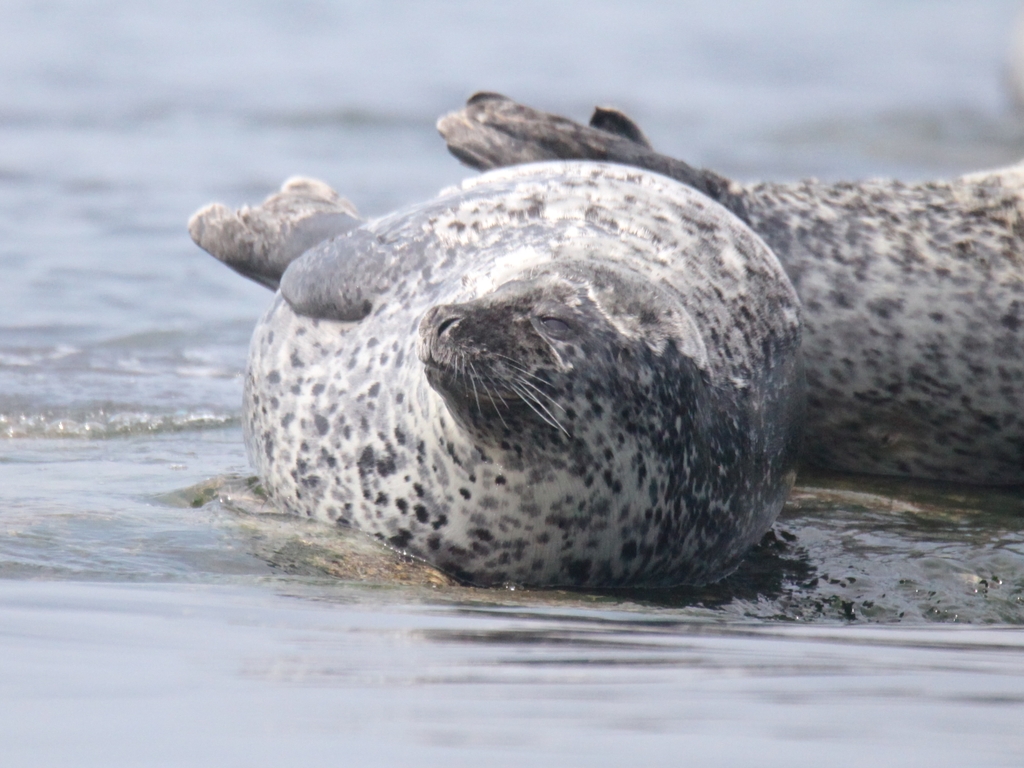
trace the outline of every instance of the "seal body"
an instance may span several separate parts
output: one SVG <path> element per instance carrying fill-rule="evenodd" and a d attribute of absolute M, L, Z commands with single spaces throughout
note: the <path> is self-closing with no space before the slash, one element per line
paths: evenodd
<path fill-rule="evenodd" d="M 727 210 L 676 181 L 640 170 L 590 163 L 552 163 L 495 171 L 418 205 L 324 241 L 290 264 L 272 305 L 254 331 L 245 386 L 244 423 L 248 453 L 273 500 L 286 510 L 364 530 L 471 583 L 585 586 L 668 585 L 706 582 L 724 576 L 773 523 L 793 483 L 803 406 L 799 308 L 791 283 L 766 245 Z"/>
<path fill-rule="evenodd" d="M 1024 167 L 941 182 L 906 184 L 888 179 L 845 184 L 810 181 L 787 184 L 734 185 L 745 196 L 747 220 L 780 257 L 803 302 L 808 385 L 807 455 L 814 463 L 850 471 L 991 484 L 1024 484 Z"/>
<path fill-rule="evenodd" d="M 466 163 L 484 169 L 549 158 L 598 158 L 666 173 L 723 204 L 760 235 L 778 257 L 802 300 L 808 404 L 803 461 L 843 471 L 998 485 L 1024 484 L 1024 165 L 942 181 L 909 184 L 893 180 L 842 182 L 740 183 L 654 152 L 638 127 L 621 113 L 598 108 L 589 127 L 532 109 L 495 94 L 478 94 L 459 112 L 443 117 L 438 125 L 452 152 Z"/>

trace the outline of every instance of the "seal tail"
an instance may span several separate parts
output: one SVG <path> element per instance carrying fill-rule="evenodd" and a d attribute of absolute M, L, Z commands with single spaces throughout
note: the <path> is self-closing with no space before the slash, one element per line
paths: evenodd
<path fill-rule="evenodd" d="M 314 179 L 294 177 L 287 180 L 279 191 L 254 208 L 244 206 L 236 212 L 219 203 L 210 204 L 193 214 L 188 223 L 189 233 L 196 244 L 237 272 L 273 290 L 278 288 L 282 275 L 290 263 L 307 250 L 320 242 L 353 229 L 362 223 L 355 207 L 326 184 Z"/>

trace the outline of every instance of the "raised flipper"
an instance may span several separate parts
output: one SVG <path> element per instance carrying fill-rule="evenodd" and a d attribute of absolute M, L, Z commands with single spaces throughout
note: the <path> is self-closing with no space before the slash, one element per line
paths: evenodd
<path fill-rule="evenodd" d="M 353 205 L 324 183 L 313 179 L 294 177 L 284 183 L 280 191 L 269 197 L 260 205 L 254 208 L 246 206 L 235 212 L 218 203 L 208 205 L 194 214 L 188 223 L 189 233 L 196 244 L 239 273 L 273 290 L 277 289 L 283 273 L 290 263 L 307 250 L 326 239 L 350 231 L 361 223 L 358 213 Z"/>
<path fill-rule="evenodd" d="M 350 322 L 361 320 L 372 310 L 372 297 L 389 286 L 393 277 L 388 269 L 388 262 L 394 260 L 375 235 L 363 229 L 358 229 L 308 252 L 289 266 L 281 279 L 281 293 L 295 312 L 305 316 Z"/>
<path fill-rule="evenodd" d="M 590 127 L 620 136 L 653 151 L 653 147 L 646 136 L 635 122 L 619 110 L 603 107 L 596 107 L 589 123 Z"/>
<path fill-rule="evenodd" d="M 451 153 L 463 163 L 481 170 L 548 160 L 594 160 L 635 166 L 668 176 L 692 187 L 725 205 L 743 218 L 743 202 L 729 190 L 730 181 L 710 171 L 695 168 L 682 161 L 655 152 L 638 126 L 620 111 L 604 108 L 597 108 L 588 127 L 566 118 L 539 111 L 518 103 L 500 94 L 481 92 L 470 97 L 465 108 L 442 117 L 436 125 Z"/>

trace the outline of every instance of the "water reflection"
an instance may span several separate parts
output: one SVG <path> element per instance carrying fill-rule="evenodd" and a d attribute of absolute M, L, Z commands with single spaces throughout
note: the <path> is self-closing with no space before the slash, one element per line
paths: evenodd
<path fill-rule="evenodd" d="M 0 674 L 6 682 L 0 697 L 0 738 L 11 764 L 157 764 L 219 765 L 232 763 L 334 765 L 341 755 L 360 764 L 469 765 L 678 765 L 682 758 L 702 764 L 865 766 L 883 761 L 931 765 L 1014 765 L 1024 698 L 1024 639 L 1019 631 L 954 627 L 868 628 L 700 620 L 676 610 L 466 601 L 417 602 L 415 590 L 304 582 L 262 588 L 0 582 Z M 62 723 L 59 740 L 53 737 L 54 722 Z"/>
<path fill-rule="evenodd" d="M 226 476 L 159 497 L 161 503 L 223 510 L 230 515 L 250 550 L 279 573 L 310 578 L 329 577 L 354 582 L 432 586 L 435 600 L 511 601 L 528 605 L 568 605 L 668 609 L 706 620 L 765 620 L 807 623 L 1024 623 L 1024 503 L 1013 489 L 988 490 L 970 487 L 835 475 L 806 475 L 807 485 L 798 486 L 775 526 L 729 577 L 713 585 L 655 590 L 566 591 L 562 590 L 481 590 L 461 585 L 428 565 L 404 556 L 356 532 L 276 514 L 253 478 Z"/>

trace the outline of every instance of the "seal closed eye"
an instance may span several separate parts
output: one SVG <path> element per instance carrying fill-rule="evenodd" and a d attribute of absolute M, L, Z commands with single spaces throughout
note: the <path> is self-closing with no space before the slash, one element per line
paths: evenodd
<path fill-rule="evenodd" d="M 777 261 L 761 240 L 718 204 L 669 179 L 631 169 L 590 163 L 530 165 L 484 175 L 423 204 L 336 234 L 289 263 L 280 279 L 281 290 L 253 333 L 245 391 L 245 430 L 248 452 L 273 500 L 286 510 L 364 530 L 470 583 L 594 587 L 701 583 L 724 576 L 773 523 L 791 487 L 802 412 L 799 311 L 794 291 Z"/>

